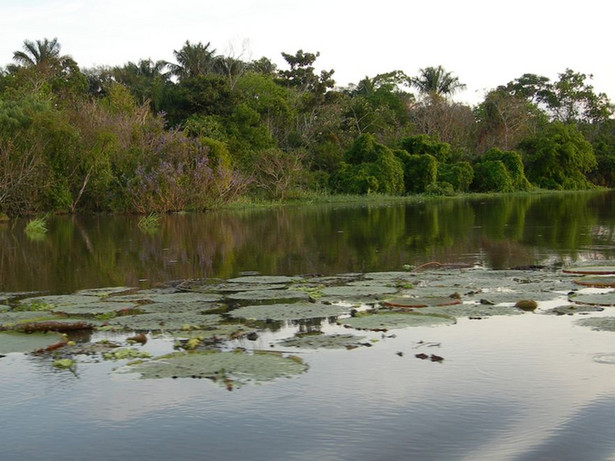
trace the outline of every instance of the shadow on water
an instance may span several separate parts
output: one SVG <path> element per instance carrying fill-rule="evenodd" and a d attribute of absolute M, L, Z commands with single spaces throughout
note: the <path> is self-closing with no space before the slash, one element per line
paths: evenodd
<path fill-rule="evenodd" d="M 24 231 L 26 219 L 0 225 L 0 291 L 42 290 L 68 292 L 87 287 L 127 285 L 142 286 L 174 279 L 232 277 L 243 271 L 257 271 L 263 274 L 328 274 L 402 269 L 406 265 L 418 265 L 431 261 L 458 262 L 483 265 L 498 269 L 587 257 L 611 257 L 615 222 L 611 193 L 572 193 L 478 199 L 446 199 L 408 204 L 320 205 L 259 210 L 219 211 L 197 214 L 163 215 L 158 232 L 140 231 L 136 216 L 60 216 L 50 219 L 48 232 L 42 239 L 30 240 Z"/>

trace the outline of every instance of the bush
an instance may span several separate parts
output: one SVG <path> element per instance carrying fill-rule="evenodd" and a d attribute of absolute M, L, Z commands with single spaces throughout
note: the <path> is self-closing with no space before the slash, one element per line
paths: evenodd
<path fill-rule="evenodd" d="M 516 191 L 527 191 L 531 189 L 531 185 L 525 175 L 523 162 L 520 154 L 513 151 L 502 151 L 496 148 L 492 148 L 483 155 L 481 160 L 500 161 L 506 166 L 512 180 L 512 188 Z"/>
<path fill-rule="evenodd" d="M 438 167 L 438 162 L 433 156 L 428 154 L 418 155 L 413 155 L 401 150 L 396 150 L 395 154 L 402 164 L 403 168 L 405 191 L 409 193 L 421 193 L 426 191 L 428 187 L 436 183 Z"/>
<path fill-rule="evenodd" d="M 401 147 L 410 154 L 419 155 L 432 155 L 438 162 L 443 163 L 447 162 L 451 156 L 451 146 L 447 143 L 440 142 L 428 135 L 423 134 L 403 138 L 400 143 Z"/>
<path fill-rule="evenodd" d="M 458 162 L 460 163 L 448 164 L 442 164 L 438 165 L 437 174 L 437 178 L 438 182 L 445 182 L 450 184 L 456 192 L 467 192 L 474 178 L 474 170 L 469 162 Z"/>
<path fill-rule="evenodd" d="M 474 166 L 474 179 L 472 185 L 472 189 L 479 192 L 508 192 L 513 191 L 513 181 L 509 172 L 504 163 L 500 161 L 489 160 L 478 163 Z"/>
<path fill-rule="evenodd" d="M 365 134 L 359 137 L 345 155 L 345 161 L 341 165 L 338 171 L 331 176 L 331 187 L 336 192 L 356 194 L 366 194 L 372 192 L 377 192 L 395 195 L 404 193 L 404 170 L 401 163 L 391 149 L 381 144 L 377 143 L 371 135 Z"/>
<path fill-rule="evenodd" d="M 437 183 L 431 184 L 426 188 L 425 192 L 427 195 L 438 196 L 454 196 L 455 192 L 453 187 L 449 182 L 439 181 Z"/>

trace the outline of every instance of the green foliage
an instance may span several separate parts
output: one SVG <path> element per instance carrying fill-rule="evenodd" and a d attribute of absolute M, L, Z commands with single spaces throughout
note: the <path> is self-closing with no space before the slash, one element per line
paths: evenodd
<path fill-rule="evenodd" d="M 451 146 L 447 143 L 440 142 L 428 135 L 420 134 L 404 138 L 400 141 L 401 148 L 414 155 L 432 155 L 439 163 L 445 163 L 451 158 Z"/>
<path fill-rule="evenodd" d="M 455 192 L 454 188 L 450 183 L 443 181 L 439 181 L 435 184 L 431 184 L 425 188 L 425 192 L 427 195 L 438 196 L 453 196 Z"/>
<path fill-rule="evenodd" d="M 404 190 L 404 171 L 400 162 L 392 150 L 385 146 L 376 142 L 373 136 L 365 134 L 358 138 L 350 149 L 345 153 L 345 161 L 337 172 L 331 178 L 333 189 L 339 192 L 365 194 L 373 192 L 392 194 L 401 194 Z"/>
<path fill-rule="evenodd" d="M 30 220 L 27 224 L 25 228 L 25 232 L 29 235 L 43 235 L 48 231 L 47 226 L 47 220 L 44 216 L 39 218 L 35 218 Z"/>
<path fill-rule="evenodd" d="M 513 180 L 505 164 L 499 160 L 486 160 L 476 164 L 474 167 L 474 180 L 472 184 L 472 189 L 478 192 L 509 192 L 514 191 Z"/>
<path fill-rule="evenodd" d="M 460 192 L 467 192 L 474 178 L 474 170 L 469 162 L 465 161 L 451 164 L 448 163 L 438 164 L 437 173 L 437 177 L 438 183 L 443 182 L 450 184 L 453 190 Z"/>
<path fill-rule="evenodd" d="M 160 224 L 160 215 L 156 213 L 151 213 L 147 215 L 140 218 L 138 222 L 138 226 L 141 231 L 148 233 L 154 233 L 159 230 Z"/>
<path fill-rule="evenodd" d="M 541 188 L 552 189 L 585 189 L 593 187 L 584 175 L 597 165 L 596 158 L 591 144 L 585 139 L 580 131 L 573 125 L 555 122 L 548 125 L 534 136 L 523 141 L 519 147 L 523 151 L 527 174 L 530 181 Z"/>
<path fill-rule="evenodd" d="M 436 184 L 438 168 L 438 163 L 435 157 L 429 154 L 424 154 L 420 155 L 414 154 L 410 154 L 404 150 L 396 150 L 395 154 L 403 166 L 403 172 L 405 191 L 409 193 L 423 193 L 431 186 Z"/>
<path fill-rule="evenodd" d="M 523 162 L 519 153 L 512 151 L 502 151 L 496 148 L 492 148 L 485 153 L 481 158 L 481 161 L 501 161 L 506 167 L 511 178 L 513 191 L 527 191 L 531 189 L 531 185 L 525 175 Z"/>

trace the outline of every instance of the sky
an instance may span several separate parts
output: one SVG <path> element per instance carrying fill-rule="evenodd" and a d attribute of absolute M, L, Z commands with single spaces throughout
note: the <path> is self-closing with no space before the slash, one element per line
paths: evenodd
<path fill-rule="evenodd" d="M 315 63 L 316 71 L 334 69 L 336 85 L 343 86 L 393 70 L 401 70 L 413 77 L 422 68 L 441 65 L 467 85 L 467 89 L 456 95 L 455 100 L 473 105 L 479 103 L 490 89 L 505 84 L 526 73 L 540 74 L 554 80 L 568 68 L 593 76 L 591 82 L 596 92 L 603 92 L 615 101 L 615 54 L 609 50 L 613 42 L 610 1 L 598 0 L 573 1 L 567 0 L 443 0 L 430 2 L 409 0 L 300 0 L 0 0 L 0 67 L 11 63 L 14 51 L 22 49 L 24 40 L 58 39 L 63 54 L 71 55 L 83 69 L 103 65 L 119 65 L 144 59 L 173 61 L 173 51 L 181 48 L 185 41 L 207 43 L 219 53 L 249 60 L 267 56 L 281 68 L 286 68 L 281 52 L 294 54 L 298 49 L 321 54 Z"/>

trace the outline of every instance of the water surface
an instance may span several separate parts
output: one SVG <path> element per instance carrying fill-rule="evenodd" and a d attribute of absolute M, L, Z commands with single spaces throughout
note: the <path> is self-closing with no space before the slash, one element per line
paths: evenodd
<path fill-rule="evenodd" d="M 580 316 L 545 316 L 539 312 L 549 306 L 541 305 L 537 313 L 475 320 L 460 319 L 456 325 L 365 333 L 374 341 L 373 346 L 350 350 L 298 351 L 310 369 L 300 376 L 259 385 L 246 385 L 231 392 L 206 380 L 178 379 L 144 380 L 111 372 L 118 363 L 79 363 L 76 373 L 54 369 L 44 357 L 11 353 L 0 359 L 1 459 L 252 459 L 256 460 L 493 459 L 530 460 L 615 459 L 615 365 L 600 359 L 615 355 L 615 333 L 594 331 L 573 324 Z M 615 211 L 610 192 L 428 202 L 405 205 L 325 206 L 165 216 L 159 233 L 141 233 L 135 216 L 54 217 L 43 240 L 29 240 L 23 231 L 24 221 L 0 226 L 0 292 L 35 290 L 63 293 L 104 286 L 149 286 L 175 279 L 229 278 L 249 270 L 271 275 L 316 274 L 403 270 L 404 265 L 418 266 L 431 261 L 463 263 L 497 269 L 546 264 L 553 267 L 590 260 L 614 260 Z M 277 338 L 292 335 L 299 327 L 291 325 L 264 333 L 256 341 L 238 340 L 234 346 L 267 349 Z M 152 338 L 145 347 L 158 355 L 173 350 L 170 340 Z M 440 363 L 416 359 L 419 352 L 436 353 L 445 359 Z M 348 332 L 345 328 L 323 321 L 322 332 Z M 125 338 L 126 334 L 95 333 L 92 339 Z M 596 315 L 615 315 L 615 307 Z"/>

